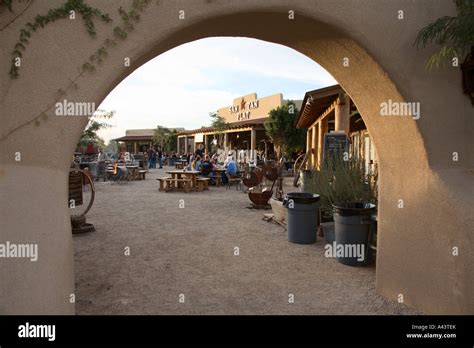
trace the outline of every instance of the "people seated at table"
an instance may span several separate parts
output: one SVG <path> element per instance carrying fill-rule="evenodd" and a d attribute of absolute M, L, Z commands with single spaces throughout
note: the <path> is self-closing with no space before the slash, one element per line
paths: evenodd
<path fill-rule="evenodd" d="M 237 163 L 234 159 L 233 157 L 233 153 L 230 151 L 226 160 L 225 161 L 225 172 L 222 173 L 222 180 L 223 184 L 228 182 L 227 175 L 230 177 L 236 177 L 238 174 L 238 168 Z"/>
<path fill-rule="evenodd" d="M 193 163 L 192 168 L 195 171 L 200 171 L 201 165 L 202 164 L 201 161 L 201 156 L 198 155 L 192 162 Z"/>
<path fill-rule="evenodd" d="M 213 164 L 212 164 L 208 155 L 205 155 L 205 157 L 201 164 L 200 170 L 202 176 L 208 176 L 212 173 L 213 169 Z"/>
<path fill-rule="evenodd" d="M 119 180 L 125 179 L 125 178 L 127 175 L 127 170 L 126 166 L 123 163 L 117 162 L 113 164 L 113 173 L 112 180 L 116 181 Z"/>
<path fill-rule="evenodd" d="M 125 163 L 125 156 L 123 152 L 120 152 L 118 158 L 118 162 L 122 162 Z"/>

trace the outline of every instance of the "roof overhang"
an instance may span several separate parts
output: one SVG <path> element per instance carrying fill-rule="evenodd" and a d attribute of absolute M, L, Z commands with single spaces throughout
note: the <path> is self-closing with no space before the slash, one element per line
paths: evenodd
<path fill-rule="evenodd" d="M 313 124 L 317 120 L 319 116 L 326 112 L 337 99 L 341 93 L 345 93 L 340 85 L 334 85 L 320 89 L 307 92 L 304 98 L 301 110 L 295 123 L 296 128 L 307 128 Z"/>
<path fill-rule="evenodd" d="M 252 120 L 248 120 L 230 123 L 228 128 L 227 128 L 222 132 L 228 132 L 243 131 L 258 127 L 263 125 L 267 117 L 263 118 L 260 118 Z M 218 131 L 212 127 L 205 127 L 199 129 L 184 131 L 186 132 L 179 132 L 178 135 L 179 136 L 191 135 L 201 133 L 214 133 Z"/>

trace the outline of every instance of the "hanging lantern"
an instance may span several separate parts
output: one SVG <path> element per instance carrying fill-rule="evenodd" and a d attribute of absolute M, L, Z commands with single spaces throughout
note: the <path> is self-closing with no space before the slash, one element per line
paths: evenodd
<path fill-rule="evenodd" d="M 471 100 L 472 105 L 474 105 L 474 46 L 473 46 L 470 53 L 466 57 L 465 61 L 461 65 L 462 74 L 463 92 L 469 96 Z"/>

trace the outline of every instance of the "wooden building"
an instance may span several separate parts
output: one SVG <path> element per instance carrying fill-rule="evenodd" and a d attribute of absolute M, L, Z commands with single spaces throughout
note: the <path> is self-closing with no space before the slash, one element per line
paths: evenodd
<path fill-rule="evenodd" d="M 307 169 L 319 169 L 321 164 L 323 153 L 324 135 L 328 133 L 339 132 L 344 132 L 349 138 L 350 148 L 349 146 L 350 156 L 364 159 L 367 172 L 376 170 L 377 154 L 375 147 L 371 140 L 366 126 L 354 103 L 345 91 L 338 85 L 336 85 L 307 92 L 304 97 L 302 106 L 296 124 L 297 128 L 307 128 L 307 140 L 306 144 L 307 152 Z"/>

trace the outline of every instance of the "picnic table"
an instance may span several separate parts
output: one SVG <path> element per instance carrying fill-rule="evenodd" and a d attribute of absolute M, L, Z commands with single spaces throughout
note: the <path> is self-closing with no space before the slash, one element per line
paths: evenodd
<path fill-rule="evenodd" d="M 191 189 L 195 190 L 197 187 L 197 178 L 201 171 L 196 171 L 194 170 L 192 171 L 176 170 L 173 170 L 165 172 L 170 175 L 172 179 L 176 181 L 178 185 L 176 186 L 178 187 L 182 187 L 182 185 L 180 186 L 180 181 L 183 179 L 190 179 L 191 181 Z"/>

